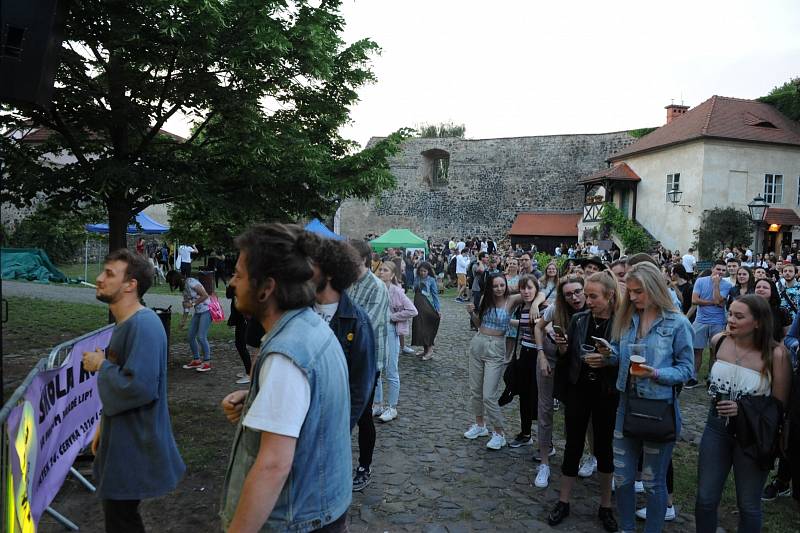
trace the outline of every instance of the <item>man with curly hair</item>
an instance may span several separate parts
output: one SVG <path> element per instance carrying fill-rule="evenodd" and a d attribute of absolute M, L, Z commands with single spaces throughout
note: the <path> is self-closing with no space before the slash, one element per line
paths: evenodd
<path fill-rule="evenodd" d="M 355 249 L 344 241 L 325 239 L 317 249 L 313 257 L 315 274 L 313 279 L 316 287 L 314 310 L 330 325 L 341 345 L 347 360 L 350 392 L 350 430 L 352 431 L 365 409 L 372 404 L 371 394 L 373 394 L 376 371 L 375 358 L 375 338 L 369 319 L 364 310 L 353 302 L 344 290 L 349 287 L 358 279 L 361 260 Z"/>

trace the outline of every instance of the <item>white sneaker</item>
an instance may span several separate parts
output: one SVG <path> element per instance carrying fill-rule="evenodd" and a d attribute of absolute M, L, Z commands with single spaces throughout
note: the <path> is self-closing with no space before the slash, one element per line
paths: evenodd
<path fill-rule="evenodd" d="M 388 422 L 396 418 L 398 413 L 396 409 L 390 406 L 383 411 L 379 418 L 383 422 Z"/>
<path fill-rule="evenodd" d="M 464 437 L 471 440 L 480 437 L 489 435 L 488 429 L 484 426 L 479 426 L 478 424 L 474 424 L 464 433 Z"/>
<path fill-rule="evenodd" d="M 665 512 L 665 516 L 664 521 L 675 521 L 677 514 L 675 510 L 674 506 L 668 506 Z M 635 512 L 636 517 L 642 520 L 646 520 L 646 514 L 647 510 L 645 506 Z"/>
<path fill-rule="evenodd" d="M 582 462 L 579 468 L 578 475 L 583 478 L 588 478 L 596 471 L 597 467 L 597 459 L 593 456 L 588 456 L 588 458 Z"/>
<path fill-rule="evenodd" d="M 403 350 L 402 348 L 402 353 L 405 354 L 415 354 L 416 352 L 414 349 L 409 346 L 404 346 Z"/>
<path fill-rule="evenodd" d="M 373 405 L 372 410 L 372 415 L 373 417 L 377 417 L 381 415 L 385 409 L 381 406 L 377 405 Z"/>
<path fill-rule="evenodd" d="M 645 492 L 645 487 L 644 489 L 643 481 L 635 481 L 634 485 L 635 491 L 636 494 L 640 494 Z"/>
<path fill-rule="evenodd" d="M 236 380 L 235 384 L 249 384 L 251 381 L 250 377 L 248 376 L 243 376 Z"/>
<path fill-rule="evenodd" d="M 242 378 L 246 376 L 247 375 L 243 372 L 240 372 L 236 374 L 237 379 L 238 378 Z"/>
<path fill-rule="evenodd" d="M 539 488 L 545 488 L 549 485 L 550 467 L 544 464 L 540 464 L 537 470 L 537 474 L 534 483 L 535 486 Z"/>
<path fill-rule="evenodd" d="M 491 439 L 487 442 L 486 447 L 493 450 L 499 450 L 503 447 L 507 445 L 507 443 L 504 435 L 499 434 L 493 431 Z"/>

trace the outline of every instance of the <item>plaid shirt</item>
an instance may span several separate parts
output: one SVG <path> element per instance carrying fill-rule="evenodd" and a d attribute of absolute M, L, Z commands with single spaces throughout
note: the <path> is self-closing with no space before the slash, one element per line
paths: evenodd
<path fill-rule="evenodd" d="M 375 351 L 376 365 L 378 371 L 382 371 L 386 361 L 388 336 L 388 326 L 390 318 L 389 293 L 386 284 L 369 271 L 358 280 L 346 291 L 351 300 L 365 311 L 368 316 L 375 335 L 376 347 Z"/>

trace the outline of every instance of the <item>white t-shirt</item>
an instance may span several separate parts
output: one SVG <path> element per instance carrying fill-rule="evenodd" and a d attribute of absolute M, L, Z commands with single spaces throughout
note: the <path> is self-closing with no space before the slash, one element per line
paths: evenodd
<path fill-rule="evenodd" d="M 464 274 L 466 275 L 468 267 L 471 261 L 470 256 L 460 255 L 456 257 L 456 274 Z"/>
<path fill-rule="evenodd" d="M 329 324 L 338 309 L 339 301 L 327 304 L 314 303 L 314 310 L 325 322 Z"/>
<path fill-rule="evenodd" d="M 278 353 L 269 353 L 259 372 L 259 391 L 243 421 L 243 425 L 253 430 L 273 433 L 289 437 L 298 438 L 310 405 L 310 385 L 305 374 L 290 358 Z"/>
<path fill-rule="evenodd" d="M 696 264 L 696 258 L 691 254 L 687 254 L 682 257 L 682 263 L 687 273 L 694 273 L 694 267 Z"/>
<path fill-rule="evenodd" d="M 193 247 L 185 245 L 181 245 L 178 250 L 178 254 L 182 263 L 191 263 L 191 254 L 193 250 Z"/>
<path fill-rule="evenodd" d="M 460 253 L 466 245 L 465 242 L 461 241 L 459 241 L 456 246 L 456 248 L 460 255 Z"/>

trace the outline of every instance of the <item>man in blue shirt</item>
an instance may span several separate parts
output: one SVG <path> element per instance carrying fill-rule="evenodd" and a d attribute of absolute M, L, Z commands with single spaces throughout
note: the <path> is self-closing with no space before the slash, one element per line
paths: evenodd
<path fill-rule="evenodd" d="M 140 499 L 157 497 L 173 490 L 183 476 L 185 468 L 172 434 L 167 402 L 166 367 L 167 343 L 166 333 L 157 315 L 140 304 L 140 300 L 152 283 L 153 270 L 147 258 L 122 249 L 107 255 L 103 270 L 96 280 L 96 298 L 107 303 L 116 323 L 107 351 L 100 350 L 83 353 L 83 367 L 90 372 L 98 372 L 98 389 L 103 408 L 101 422 L 92 444 L 92 450 L 96 456 L 92 467 L 98 495 L 102 501 L 107 532 L 145 532 L 144 526 L 138 510 Z"/>
<path fill-rule="evenodd" d="M 715 260 L 711 276 L 699 278 L 694 285 L 692 297 L 692 304 L 697 306 L 697 312 L 695 321 L 693 325 L 694 335 L 693 343 L 695 362 L 695 375 L 686 384 L 687 390 L 698 386 L 697 375 L 702 365 L 702 356 L 704 349 L 710 345 L 711 338 L 725 329 L 726 317 L 724 304 L 733 285 L 723 279 L 727 269 L 725 261 Z M 710 357 L 709 368 L 713 362 L 713 356 Z"/>

